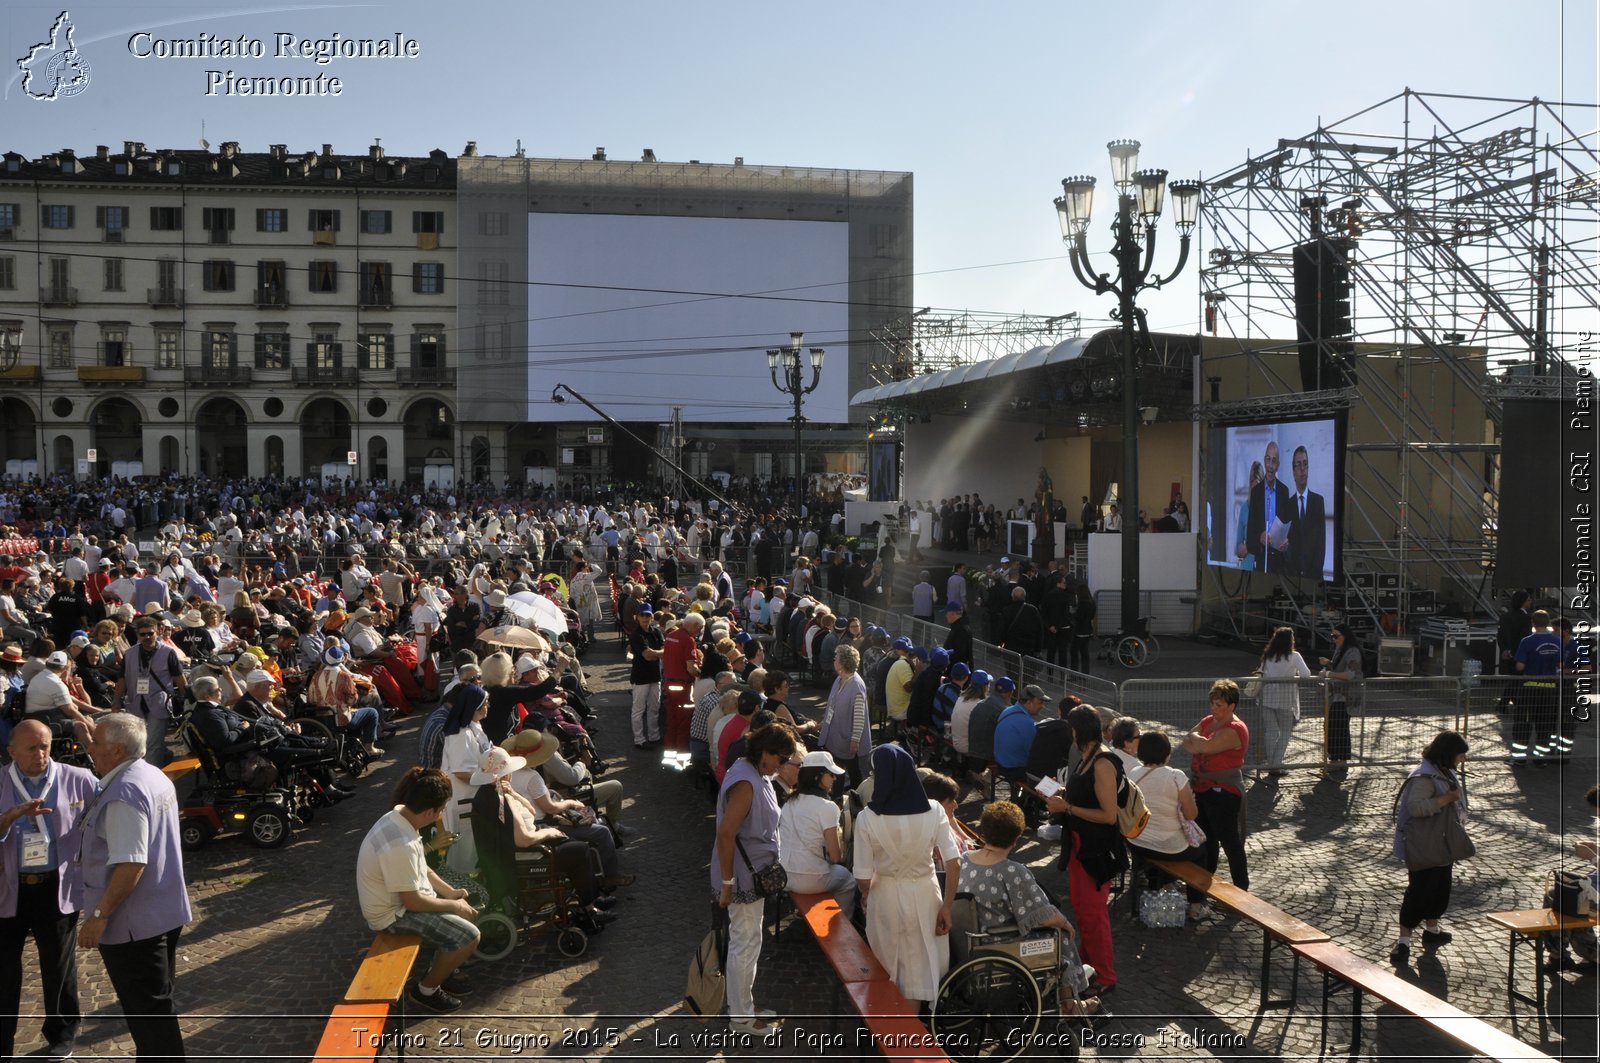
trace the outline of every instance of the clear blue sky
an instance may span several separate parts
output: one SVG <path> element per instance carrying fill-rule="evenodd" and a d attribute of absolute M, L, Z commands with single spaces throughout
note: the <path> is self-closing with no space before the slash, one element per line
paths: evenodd
<path fill-rule="evenodd" d="M 62 5 L 10 1 L 0 11 L 7 79 L 0 107 L 0 148 L 28 155 L 139 139 L 151 147 L 189 148 L 234 139 L 253 152 L 274 143 L 358 153 L 377 136 L 391 153 L 457 152 L 472 139 L 484 154 L 512 154 L 519 140 L 531 156 L 585 157 L 602 144 L 613 158 L 635 158 L 648 145 L 658 158 L 914 171 L 916 178 L 916 301 L 943 308 L 1105 317 L 1106 304 L 1078 288 L 1065 264 L 1051 202 L 1064 175 L 1088 172 L 1109 183 L 1104 142 L 1122 136 L 1144 141 L 1143 163 L 1180 175 L 1215 174 L 1274 144 L 1411 88 L 1432 92 L 1595 101 L 1597 40 L 1595 0 L 1307 3 L 1300 0 L 1102 5 L 1067 3 L 815 2 L 791 5 L 684 0 L 679 3 L 411 2 L 286 6 L 229 2 L 148 4 L 114 0 L 70 4 L 78 48 L 91 67 L 90 87 L 76 97 L 41 104 L 23 97 L 14 61 L 46 36 Z M 420 43 L 419 59 L 339 61 L 326 66 L 270 56 L 277 31 L 305 36 L 406 34 Z M 329 73 L 345 81 L 342 97 L 294 100 L 206 97 L 206 70 L 231 68 L 244 76 Z M 267 59 L 134 59 L 127 38 L 143 29 L 162 37 L 245 34 L 265 40 Z M 1151 304 L 1155 327 L 1194 327 L 1193 267 L 1176 292 Z"/>

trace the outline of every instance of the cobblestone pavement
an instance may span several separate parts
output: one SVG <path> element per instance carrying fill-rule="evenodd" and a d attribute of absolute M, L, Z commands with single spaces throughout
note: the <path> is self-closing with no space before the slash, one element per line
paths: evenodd
<path fill-rule="evenodd" d="M 765 947 L 756 999 L 792 1018 L 782 1047 L 746 1044 L 718 1023 L 703 1026 L 680 1009 L 688 959 L 709 923 L 706 884 L 713 807 L 683 776 L 630 747 L 625 677 L 616 643 L 606 640 L 588 662 L 602 725 L 599 746 L 631 794 L 625 821 L 639 832 L 623 853 L 625 869 L 641 873 L 615 910 L 621 915 L 578 960 L 563 960 L 547 942 L 526 943 L 504 962 L 471 968 L 478 985 L 461 1014 L 410 1018 L 400 1030 L 407 1059 L 631 1056 L 691 1059 L 860 1055 L 854 1021 L 833 1019 L 836 987 L 827 965 L 802 926 L 787 926 Z M 361 782 L 359 797 L 324 813 L 280 852 L 261 853 L 236 836 L 218 838 L 186 862 L 197 918 L 180 943 L 179 998 L 192 1057 L 238 1060 L 307 1059 L 371 938 L 355 903 L 353 857 L 365 830 L 387 806 L 387 791 L 415 749 L 414 719 L 391 744 L 398 755 Z M 1506 1006 L 1506 940 L 1483 921 L 1483 913 L 1538 905 L 1544 879 L 1588 823 L 1580 794 L 1596 773 L 1593 726 L 1580 734 L 1580 754 L 1564 767 L 1532 768 L 1482 762 L 1472 764 L 1473 830 L 1480 856 L 1458 868 L 1448 923 L 1456 941 L 1419 961 L 1407 976 L 1440 997 L 1563 1059 L 1595 1059 L 1596 978 L 1593 973 L 1552 977 L 1551 1020 L 1541 1025 L 1526 1005 Z M 1293 1011 L 1255 1011 L 1262 940 L 1252 926 L 1228 918 L 1177 929 L 1147 929 L 1127 917 L 1124 901 L 1112 917 L 1121 985 L 1108 1001 L 1119 1015 L 1084 1056 L 1150 1059 L 1300 1058 L 1318 1053 L 1319 978 L 1306 970 Z M 1403 768 L 1356 769 L 1342 783 L 1308 770 L 1254 783 L 1249 794 L 1251 889 L 1371 961 L 1385 963 L 1405 873 L 1387 857 L 1393 799 Z M 82 955 L 85 1022 L 78 1058 L 130 1058 L 132 1049 L 97 955 Z M 1368 1001 L 1363 1047 L 1366 1058 L 1413 1059 L 1461 1054 L 1452 1044 Z M 1020 851 L 1052 894 L 1065 895 L 1065 875 L 1052 867 L 1058 848 L 1028 841 Z M 30 962 L 18 1051 L 39 1051 L 37 976 Z M 1341 1045 L 1349 1036 L 1348 1004 L 1335 1005 L 1332 1036 Z M 1288 992 L 1288 965 L 1280 961 L 1272 989 Z M 1211 651 L 1192 647 L 1203 664 Z"/>

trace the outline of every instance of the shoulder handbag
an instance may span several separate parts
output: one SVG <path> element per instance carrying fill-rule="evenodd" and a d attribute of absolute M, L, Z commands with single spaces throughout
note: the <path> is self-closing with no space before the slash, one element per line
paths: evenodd
<path fill-rule="evenodd" d="M 1251 699 L 1259 698 L 1263 688 L 1263 680 L 1259 671 L 1251 677 L 1246 679 L 1240 690 L 1244 697 Z"/>
<path fill-rule="evenodd" d="M 1410 816 L 1402 830 L 1405 862 L 1408 872 L 1443 866 L 1475 856 L 1475 846 L 1466 832 L 1460 816 L 1454 808 L 1448 807 L 1431 816 Z M 1404 790 L 1404 784 L 1396 800 L 1397 807 Z"/>
<path fill-rule="evenodd" d="M 736 843 L 741 857 L 752 875 L 755 892 L 762 897 L 774 896 L 784 891 L 787 885 L 787 872 L 777 860 L 768 866 L 758 871 L 753 866 L 745 850 L 741 840 L 736 837 Z"/>
<path fill-rule="evenodd" d="M 702 1022 L 708 1022 L 720 1015 L 724 1007 L 726 994 L 726 980 L 724 965 L 727 946 L 728 919 L 726 910 L 713 902 L 713 928 L 702 940 L 689 964 L 685 1006 Z"/>
<path fill-rule="evenodd" d="M 1544 896 L 1545 906 L 1562 915 L 1581 918 L 1593 914 L 1593 907 L 1584 890 L 1588 877 L 1572 871 L 1557 870 L 1551 872 L 1551 883 Z"/>

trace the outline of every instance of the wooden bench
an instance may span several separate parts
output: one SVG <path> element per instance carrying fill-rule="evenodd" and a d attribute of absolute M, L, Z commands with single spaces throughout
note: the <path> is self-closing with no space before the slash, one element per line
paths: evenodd
<path fill-rule="evenodd" d="M 163 767 L 163 773 L 175 784 L 191 773 L 199 770 L 201 766 L 199 758 L 195 756 L 184 756 L 173 760 Z"/>
<path fill-rule="evenodd" d="M 790 893 L 798 914 L 804 919 L 837 977 L 833 1012 L 840 1015 L 840 992 L 847 994 L 870 1034 L 871 1044 L 882 1056 L 931 1063 L 949 1063 L 925 1024 L 917 1018 L 917 1009 L 908 1002 L 858 931 L 846 917 L 831 894 Z"/>
<path fill-rule="evenodd" d="M 1290 948 L 1322 971 L 1321 1043 L 1324 1053 L 1327 1048 L 1330 998 L 1341 981 L 1350 989 L 1352 1030 L 1350 1052 L 1353 1059 L 1358 1052 L 1361 1036 L 1362 994 L 1369 994 L 1414 1017 L 1480 1056 L 1501 1061 L 1549 1060 L 1552 1058 L 1518 1039 L 1432 995 L 1392 971 L 1357 956 L 1335 942 L 1293 943 Z"/>
<path fill-rule="evenodd" d="M 1545 941 L 1548 934 L 1596 927 L 1596 915 L 1582 917 L 1565 915 L 1548 908 L 1535 909 L 1492 913 L 1486 917 L 1491 924 L 1509 932 L 1507 983 L 1508 1001 L 1520 1001 L 1535 1006 L 1540 1017 L 1545 1014 Z M 1517 949 L 1520 944 L 1532 941 L 1535 969 L 1535 995 L 1531 997 L 1517 989 L 1516 974 Z"/>
<path fill-rule="evenodd" d="M 1149 859 L 1148 863 L 1174 876 L 1229 910 L 1259 926 L 1263 932 L 1263 953 L 1260 974 L 1260 1010 L 1293 1007 L 1298 988 L 1298 953 L 1293 953 L 1290 994 L 1287 998 L 1271 999 L 1269 992 L 1270 967 L 1273 948 L 1280 943 L 1290 946 L 1330 941 L 1329 935 L 1229 882 L 1217 880 L 1213 874 L 1189 861 Z"/>
<path fill-rule="evenodd" d="M 385 1029 L 391 1010 L 403 1024 L 405 1015 L 404 998 L 406 984 L 421 949 L 421 938 L 415 935 L 379 932 L 370 946 L 340 1005 L 336 1006 L 324 1030 L 313 1063 L 329 1063 L 374 1060 L 385 1043 Z M 404 1060 L 405 1038 L 397 1040 L 397 1058 Z"/>
<path fill-rule="evenodd" d="M 326 1026 L 313 1058 L 313 1063 L 349 1063 L 376 1059 L 377 1054 L 385 1039 L 384 1033 L 390 1011 L 388 1004 L 341 1004 L 336 1006 Z"/>

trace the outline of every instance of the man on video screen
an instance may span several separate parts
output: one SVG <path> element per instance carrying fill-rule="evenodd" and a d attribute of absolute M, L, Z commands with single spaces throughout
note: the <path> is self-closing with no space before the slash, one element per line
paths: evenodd
<path fill-rule="evenodd" d="M 1293 575 L 1320 579 L 1323 571 L 1326 546 L 1326 510 L 1323 496 L 1308 489 L 1309 457 L 1305 446 L 1295 448 L 1292 457 L 1292 474 L 1294 482 L 1294 491 L 1291 501 L 1294 513 L 1288 543 L 1288 562 Z"/>
<path fill-rule="evenodd" d="M 1288 572 L 1287 547 L 1283 550 L 1273 549 L 1269 542 L 1270 532 L 1276 522 L 1291 523 L 1294 513 L 1289 490 L 1277 477 L 1280 461 L 1279 449 L 1276 441 L 1268 441 L 1263 459 L 1265 479 L 1251 489 L 1249 521 L 1247 529 L 1247 541 L 1250 554 L 1255 560 L 1255 570 L 1259 572 Z"/>

